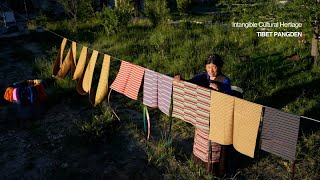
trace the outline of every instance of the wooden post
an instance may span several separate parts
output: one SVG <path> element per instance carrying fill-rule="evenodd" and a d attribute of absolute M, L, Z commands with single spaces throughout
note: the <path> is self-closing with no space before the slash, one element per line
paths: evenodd
<path fill-rule="evenodd" d="M 260 151 L 262 143 L 262 134 L 263 122 L 263 118 L 265 110 L 265 107 L 262 107 L 261 116 L 261 120 L 260 118 L 261 124 L 260 122 L 261 126 L 261 132 L 259 137 L 259 141 L 257 142 L 259 142 L 258 147 L 257 154 L 256 158 L 257 156 L 256 166 L 258 167 L 258 162 L 260 161 L 258 161 L 260 157 Z M 258 177 L 258 173 L 256 170 L 256 174 Z M 258 168 L 256 169 L 258 170 Z"/>
<path fill-rule="evenodd" d="M 311 55 L 313 59 L 313 64 L 314 66 L 317 65 L 318 51 L 318 44 L 319 38 L 318 40 L 319 32 L 319 21 L 316 20 L 314 23 L 313 30 L 312 44 Z"/>
<path fill-rule="evenodd" d="M 208 158 L 207 171 L 210 172 L 211 172 L 212 166 L 212 162 L 211 164 L 212 158 L 211 160 L 212 154 L 212 150 L 211 145 L 212 147 L 211 140 L 209 140 L 208 143 Z"/>
<path fill-rule="evenodd" d="M 292 174 L 291 179 L 293 180 L 295 176 L 295 168 L 296 162 L 294 159 L 293 162 L 291 170 Z"/>

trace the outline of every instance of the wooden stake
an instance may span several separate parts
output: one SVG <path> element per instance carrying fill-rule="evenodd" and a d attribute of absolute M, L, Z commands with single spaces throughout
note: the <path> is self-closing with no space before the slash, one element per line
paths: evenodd
<path fill-rule="evenodd" d="M 292 168 L 291 169 L 292 175 L 291 179 L 293 180 L 295 176 L 295 168 L 296 162 L 297 161 L 293 160 Z"/>

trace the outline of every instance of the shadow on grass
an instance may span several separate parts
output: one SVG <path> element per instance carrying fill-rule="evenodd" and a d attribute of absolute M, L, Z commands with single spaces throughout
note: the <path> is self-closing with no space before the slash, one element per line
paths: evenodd
<path fill-rule="evenodd" d="M 302 96 L 306 98 L 312 98 L 315 94 L 319 94 L 320 92 L 320 86 L 318 85 L 320 82 L 320 78 L 318 78 L 308 82 L 297 84 L 293 86 L 285 87 L 275 92 L 270 96 L 263 97 L 259 98 L 259 103 L 261 103 L 264 105 L 279 109 L 283 108 L 285 106 L 291 102 L 295 101 L 298 97 Z M 312 111 L 307 114 L 312 114 Z"/>

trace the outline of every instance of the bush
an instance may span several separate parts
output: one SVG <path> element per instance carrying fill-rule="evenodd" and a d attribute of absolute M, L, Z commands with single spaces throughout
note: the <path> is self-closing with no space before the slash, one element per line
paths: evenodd
<path fill-rule="evenodd" d="M 146 0 L 145 5 L 145 11 L 146 15 L 150 18 L 154 25 L 156 25 L 167 19 L 169 15 L 170 10 L 169 9 L 167 6 L 167 2 L 163 0 Z"/>
<path fill-rule="evenodd" d="M 116 32 L 125 27 L 128 23 L 131 17 L 127 10 L 119 8 L 113 9 L 107 8 L 109 7 L 104 7 L 100 13 L 98 15 L 99 20 L 103 26 L 106 33 L 109 34 Z"/>
<path fill-rule="evenodd" d="M 176 0 L 177 4 L 177 8 L 179 12 L 183 13 L 187 13 L 189 9 L 191 4 L 191 0 Z"/>
<path fill-rule="evenodd" d="M 84 19 L 94 15 L 95 14 L 94 7 L 94 0 L 58 0 L 58 3 L 62 5 L 66 13 L 67 14 L 76 21 L 78 20 L 76 19 Z"/>

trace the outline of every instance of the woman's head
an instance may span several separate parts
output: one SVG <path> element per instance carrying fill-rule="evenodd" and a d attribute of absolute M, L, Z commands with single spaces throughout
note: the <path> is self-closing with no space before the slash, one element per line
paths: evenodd
<path fill-rule="evenodd" d="M 210 55 L 209 55 L 205 62 L 206 68 L 206 70 L 209 75 L 209 76 L 214 77 L 218 76 L 221 72 L 221 70 L 223 66 L 224 63 L 221 57 L 217 54 L 212 54 Z"/>

